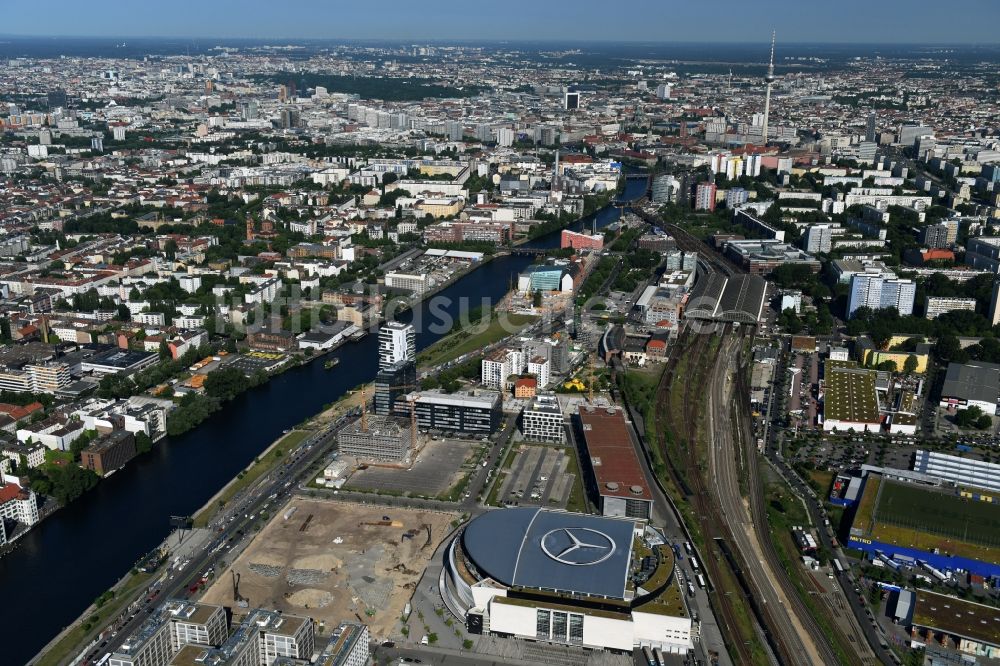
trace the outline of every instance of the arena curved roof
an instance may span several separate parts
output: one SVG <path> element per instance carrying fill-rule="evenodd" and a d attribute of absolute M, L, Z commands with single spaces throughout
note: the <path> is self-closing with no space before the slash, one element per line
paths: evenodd
<path fill-rule="evenodd" d="M 462 538 L 463 551 L 480 573 L 504 585 L 557 591 L 572 594 L 624 599 L 629 570 L 635 521 L 534 508 L 509 508 L 489 512 L 472 520 L 464 531 Z"/>

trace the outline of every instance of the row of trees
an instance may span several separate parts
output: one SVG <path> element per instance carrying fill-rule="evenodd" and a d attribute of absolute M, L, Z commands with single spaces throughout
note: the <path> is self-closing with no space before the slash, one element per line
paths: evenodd
<path fill-rule="evenodd" d="M 884 348 L 894 335 L 911 334 L 934 338 L 965 336 L 970 337 L 995 337 L 996 332 L 984 315 L 968 311 L 956 311 L 945 313 L 934 319 L 928 319 L 911 315 L 901 316 L 896 308 L 876 309 L 862 307 L 857 309 L 846 327 L 849 335 L 855 336 L 867 333 L 879 348 Z"/>
<path fill-rule="evenodd" d="M 456 392 L 461 386 L 459 379 L 474 379 L 480 377 L 481 363 L 481 357 L 476 357 L 466 361 L 460 365 L 453 366 L 439 373 L 430 375 L 421 380 L 420 389 L 425 390 L 440 389 L 447 393 Z"/>
<path fill-rule="evenodd" d="M 91 470 L 86 470 L 75 464 L 58 465 L 54 464 L 47 464 L 34 468 L 29 468 L 21 473 L 26 473 L 30 481 L 31 488 L 37 493 L 54 497 L 60 504 L 65 505 L 74 500 L 95 486 L 99 480 L 97 474 Z"/>

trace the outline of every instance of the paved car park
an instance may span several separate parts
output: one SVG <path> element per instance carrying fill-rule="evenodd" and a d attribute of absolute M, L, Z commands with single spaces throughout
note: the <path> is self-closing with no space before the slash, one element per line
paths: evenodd
<path fill-rule="evenodd" d="M 497 497 L 499 503 L 565 508 L 571 492 L 576 474 L 571 471 L 567 471 L 572 459 L 562 447 L 522 445 L 515 447 L 513 461 L 502 482 Z"/>

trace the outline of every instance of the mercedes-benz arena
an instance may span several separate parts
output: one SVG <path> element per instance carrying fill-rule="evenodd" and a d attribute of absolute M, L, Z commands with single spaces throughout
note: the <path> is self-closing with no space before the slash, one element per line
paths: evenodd
<path fill-rule="evenodd" d="M 470 521 L 447 548 L 440 583 L 442 596 L 450 611 L 466 623 L 471 633 L 487 633 L 590 648 L 629 652 L 638 646 L 685 654 L 691 647 L 691 622 L 674 570 L 674 553 L 659 533 L 641 521 L 531 508 L 507 508 L 489 512 Z"/>

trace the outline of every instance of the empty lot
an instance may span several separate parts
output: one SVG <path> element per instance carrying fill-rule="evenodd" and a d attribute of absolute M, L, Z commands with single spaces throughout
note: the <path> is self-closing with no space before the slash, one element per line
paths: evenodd
<path fill-rule="evenodd" d="M 429 559 L 448 531 L 457 514 L 366 506 L 345 502 L 294 498 L 258 535 L 231 567 L 240 577 L 239 594 L 248 599 L 250 607 L 259 606 L 312 617 L 330 630 L 343 620 L 357 620 L 355 614 L 363 618 L 376 638 L 388 637 L 395 627 Z M 232 574 L 225 572 L 204 595 L 203 601 L 234 607 Z M 283 517 L 294 506 L 295 511 L 287 520 Z"/>

